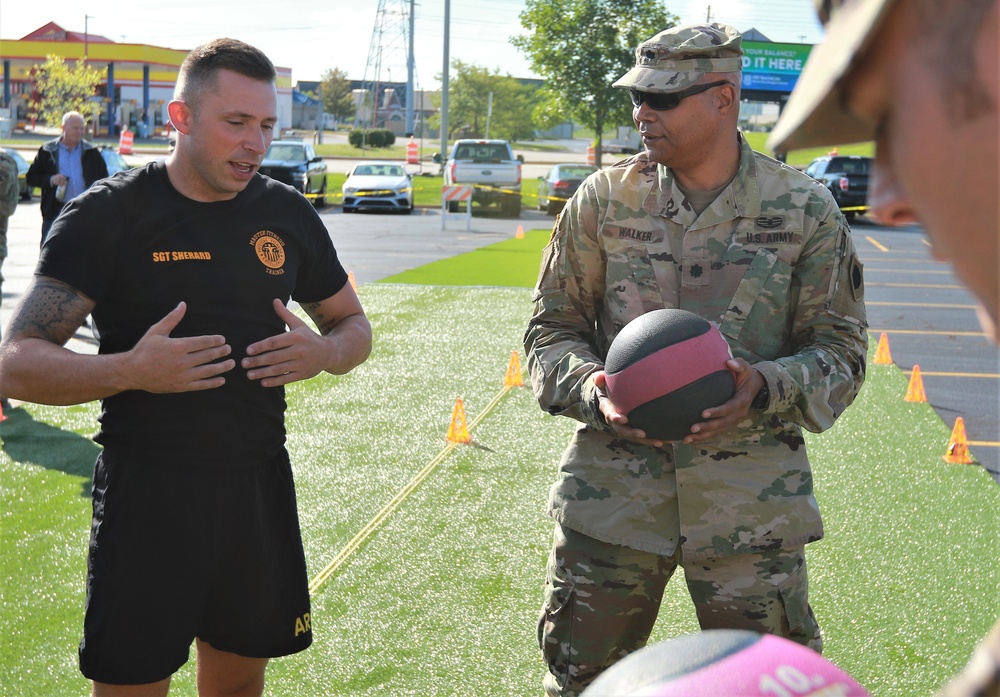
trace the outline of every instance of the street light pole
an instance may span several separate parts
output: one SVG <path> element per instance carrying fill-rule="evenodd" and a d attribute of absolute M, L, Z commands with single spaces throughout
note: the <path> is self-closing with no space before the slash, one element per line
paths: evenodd
<path fill-rule="evenodd" d="M 85 15 L 85 45 L 84 58 L 87 59 L 89 55 L 89 19 L 96 17 L 89 15 Z"/>

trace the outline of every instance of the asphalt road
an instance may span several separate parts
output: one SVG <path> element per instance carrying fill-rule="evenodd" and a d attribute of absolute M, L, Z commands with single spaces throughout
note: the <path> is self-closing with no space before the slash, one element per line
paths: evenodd
<path fill-rule="evenodd" d="M 947 265 L 933 259 L 921 227 L 885 228 L 859 219 L 853 231 L 858 252 L 865 266 L 866 298 L 873 343 L 885 331 L 894 362 L 907 372 L 919 364 L 929 402 L 950 429 L 960 415 L 964 420 L 970 448 L 977 460 L 1000 482 L 1000 351 L 983 333 L 976 316 L 974 299 L 960 284 Z M 525 230 L 550 227 L 553 219 L 537 211 L 525 210 L 518 219 L 503 218 L 492 212 L 475 213 L 467 229 L 467 218 L 449 216 L 442 226 L 441 209 L 419 209 L 411 215 L 343 214 L 338 207 L 327 207 L 320 212 L 345 266 L 360 284 L 377 281 L 402 271 L 511 238 L 519 225 Z M 40 218 L 37 200 L 21 204 L 9 223 L 9 255 L 2 270 L 5 279 L 0 317 L 4 322 L 27 285 L 37 259 Z M 70 344 L 76 351 L 95 352 L 97 346 L 87 330 L 81 330 Z"/>

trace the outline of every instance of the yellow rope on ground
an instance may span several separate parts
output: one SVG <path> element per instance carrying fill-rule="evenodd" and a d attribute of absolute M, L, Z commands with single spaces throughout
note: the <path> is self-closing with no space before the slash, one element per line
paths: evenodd
<path fill-rule="evenodd" d="M 388 503 L 379 512 L 360 532 L 356 534 L 334 558 L 309 584 L 310 595 L 315 594 L 318 590 L 345 562 L 349 557 L 361 547 L 364 543 L 421 483 L 443 462 L 456 446 L 456 443 L 448 443 L 442 451 L 418 472 L 404 488 Z M 506 385 L 490 402 L 486 407 L 468 426 L 472 430 L 492 411 L 512 387 Z"/>

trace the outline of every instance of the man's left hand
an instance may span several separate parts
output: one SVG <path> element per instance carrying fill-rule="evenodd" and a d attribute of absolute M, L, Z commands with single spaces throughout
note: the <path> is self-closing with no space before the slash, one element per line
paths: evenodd
<path fill-rule="evenodd" d="M 329 340 L 312 329 L 309 325 L 287 309 L 279 299 L 275 299 L 272 304 L 278 316 L 288 327 L 290 331 L 257 342 L 247 347 L 247 357 L 240 362 L 250 380 L 260 380 L 262 387 L 275 387 L 311 378 L 322 372 L 330 362 L 331 344 Z"/>

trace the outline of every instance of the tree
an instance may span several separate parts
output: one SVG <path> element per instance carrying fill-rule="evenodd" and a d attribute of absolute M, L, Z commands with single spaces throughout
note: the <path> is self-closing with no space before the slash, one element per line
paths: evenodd
<path fill-rule="evenodd" d="M 493 108 L 490 123 L 490 136 L 512 141 L 529 139 L 534 136 L 535 128 L 533 113 L 534 106 L 537 101 L 537 89 L 523 84 L 515 78 L 508 76 L 500 79 L 494 87 L 492 104 Z"/>
<path fill-rule="evenodd" d="M 541 101 L 535 109 L 536 122 L 550 124 L 560 116 L 562 121 L 571 120 L 595 130 L 596 164 L 600 166 L 603 131 L 631 121 L 631 105 L 623 89 L 610 87 L 613 82 L 635 65 L 634 52 L 638 44 L 663 30 L 676 25 L 678 18 L 668 13 L 660 0 L 526 0 L 526 7 L 519 17 L 528 34 L 512 38 L 512 43 L 531 60 L 532 69 L 547 80 Z"/>
<path fill-rule="evenodd" d="M 534 132 L 532 113 L 535 99 L 533 90 L 509 75 L 501 75 L 498 68 L 492 72 L 483 67 L 454 60 L 451 66 L 455 74 L 449 85 L 449 111 L 450 137 L 459 131 L 466 131 L 470 136 L 481 137 L 486 135 L 487 120 L 489 120 L 489 137 L 510 140 L 530 138 Z M 489 107 L 492 92 L 492 113 Z"/>
<path fill-rule="evenodd" d="M 83 61 L 77 61 L 73 67 L 69 67 L 61 56 L 50 54 L 41 66 L 35 65 L 33 70 L 34 82 L 32 98 L 29 108 L 29 116 L 49 126 L 61 126 L 63 114 L 70 111 L 77 111 L 87 116 L 92 115 L 92 103 L 91 98 L 95 95 L 102 78 L 99 70 L 90 67 Z"/>
<path fill-rule="evenodd" d="M 339 122 L 354 118 L 355 108 L 350 81 L 348 80 L 346 71 L 336 68 L 325 71 L 322 77 L 322 99 L 325 112 L 330 114 Z"/>

